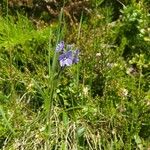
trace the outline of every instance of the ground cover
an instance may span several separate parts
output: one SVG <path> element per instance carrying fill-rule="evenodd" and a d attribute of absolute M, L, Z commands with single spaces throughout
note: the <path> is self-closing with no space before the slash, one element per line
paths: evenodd
<path fill-rule="evenodd" d="M 18 6 L 16 1 L 10 3 L 4 1 L 0 6 L 1 10 L 0 21 L 0 149 L 5 150 L 29 150 L 33 149 L 38 150 L 81 150 L 133 150 L 150 150 L 150 27 L 149 2 L 144 0 L 140 1 L 111 1 L 107 0 L 87 1 L 83 3 L 70 1 L 64 3 L 57 1 L 47 3 L 43 0 L 41 4 L 38 0 L 39 7 L 30 4 L 26 6 Z M 36 16 L 37 9 L 43 7 L 52 5 L 51 9 L 57 7 L 57 15 L 53 17 L 48 13 L 42 12 Z M 32 16 L 28 10 L 31 6 L 36 9 Z M 73 11 L 66 11 L 71 7 Z M 80 4 L 84 9 L 79 8 Z M 22 12 L 21 8 L 24 8 Z"/>

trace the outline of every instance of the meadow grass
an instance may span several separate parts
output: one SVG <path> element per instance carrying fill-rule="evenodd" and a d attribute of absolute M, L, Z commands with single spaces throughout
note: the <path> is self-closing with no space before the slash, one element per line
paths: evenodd
<path fill-rule="evenodd" d="M 60 14 L 58 22 L 39 29 L 35 27 L 31 21 L 26 17 L 19 14 L 16 16 L 0 16 L 0 121 L 0 149 L 5 150 L 29 150 L 33 149 L 38 150 L 130 150 L 134 149 L 139 150 L 149 150 L 150 146 L 150 81 L 149 70 L 150 66 L 149 59 L 150 40 L 149 19 L 148 12 L 144 10 L 145 6 L 144 0 L 140 3 L 135 2 L 122 8 L 121 15 L 116 21 L 111 20 L 113 12 L 112 7 L 101 7 L 95 6 L 90 20 L 87 21 L 82 14 L 79 24 L 72 27 L 67 24 L 62 10 Z M 59 53 L 56 53 L 56 47 L 62 39 L 65 43 L 65 46 L 73 44 L 75 49 L 79 48 L 79 63 L 62 67 L 60 66 Z"/>

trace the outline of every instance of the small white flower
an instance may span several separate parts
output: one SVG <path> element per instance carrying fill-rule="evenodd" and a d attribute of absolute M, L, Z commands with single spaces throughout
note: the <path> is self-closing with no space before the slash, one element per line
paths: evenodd
<path fill-rule="evenodd" d="M 96 53 L 96 56 L 99 57 L 101 56 L 101 53 Z"/>
<path fill-rule="evenodd" d="M 123 90 L 122 88 L 122 95 L 126 97 L 128 94 L 128 90 L 124 88 Z"/>
<path fill-rule="evenodd" d="M 87 87 L 83 87 L 83 93 L 86 97 L 88 94 L 89 88 Z"/>
<path fill-rule="evenodd" d="M 123 97 L 127 97 L 128 95 L 128 90 L 124 88 L 121 88 L 119 92 L 119 95 Z"/>

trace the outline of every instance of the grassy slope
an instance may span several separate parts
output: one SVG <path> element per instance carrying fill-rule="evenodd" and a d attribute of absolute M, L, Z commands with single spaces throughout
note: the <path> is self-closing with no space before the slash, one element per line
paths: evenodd
<path fill-rule="evenodd" d="M 136 4 L 128 6 L 122 11 L 122 16 L 115 21 L 112 21 L 112 7 L 105 7 L 94 9 L 92 19 L 87 22 L 81 20 L 80 24 L 71 30 L 68 30 L 66 23 L 61 27 L 59 23 L 40 29 L 36 29 L 29 20 L 19 14 L 15 22 L 12 17 L 0 18 L 0 115 L 0 149 L 12 150 L 21 149 L 25 150 L 36 149 L 40 150 L 47 149 L 73 150 L 80 149 L 107 150 L 112 149 L 117 150 L 126 149 L 148 149 L 150 146 L 150 94 L 149 87 L 150 83 L 149 72 L 149 50 L 150 46 L 149 41 L 149 20 L 143 4 Z M 80 48 L 80 62 L 76 65 L 64 69 L 59 76 L 59 78 L 56 78 L 60 68 L 57 60 L 57 56 L 54 54 L 55 46 L 60 39 L 64 39 L 67 44 L 75 43 L 75 46 Z"/>

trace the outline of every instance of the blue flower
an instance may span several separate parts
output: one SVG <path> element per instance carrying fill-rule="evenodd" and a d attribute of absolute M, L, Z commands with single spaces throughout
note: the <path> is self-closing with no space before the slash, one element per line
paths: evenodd
<path fill-rule="evenodd" d="M 56 49 L 55 51 L 59 53 L 59 60 L 58 58 L 61 67 L 70 66 L 73 64 L 74 64 L 78 63 L 79 59 L 78 57 L 79 53 L 79 50 L 73 50 L 73 45 L 68 45 L 65 47 L 64 41 L 61 41 L 58 45 L 57 43 Z"/>
<path fill-rule="evenodd" d="M 57 44 L 56 48 L 56 52 L 63 52 L 64 50 L 64 41 L 61 41 L 61 42 Z"/>
<path fill-rule="evenodd" d="M 62 67 L 67 66 L 71 66 L 73 63 L 72 51 L 67 51 L 67 52 L 60 55 L 59 58 L 60 66 Z"/>
<path fill-rule="evenodd" d="M 73 59 L 73 63 L 78 63 L 79 60 L 78 56 L 79 54 L 79 50 L 75 50 L 74 53 Z"/>

